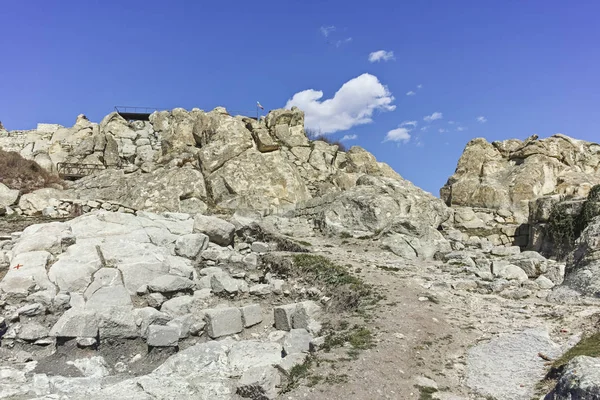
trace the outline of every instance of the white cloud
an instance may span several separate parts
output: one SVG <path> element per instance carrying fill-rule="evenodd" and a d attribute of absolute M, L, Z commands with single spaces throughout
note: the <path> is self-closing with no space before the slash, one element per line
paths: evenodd
<path fill-rule="evenodd" d="M 336 41 L 334 44 L 337 47 L 339 47 L 344 44 L 348 43 L 352 41 L 352 37 L 348 37 L 348 38 L 341 40 Z"/>
<path fill-rule="evenodd" d="M 328 37 L 331 32 L 335 31 L 336 27 L 334 26 L 321 26 L 320 29 L 321 33 L 324 37 Z"/>
<path fill-rule="evenodd" d="M 411 136 L 410 132 L 413 130 L 406 127 L 415 128 L 417 124 L 417 121 L 403 121 L 399 126 L 399 127 L 388 132 L 385 137 L 384 142 L 391 141 L 408 143 L 406 142 L 410 142 Z"/>
<path fill-rule="evenodd" d="M 476 120 L 481 123 L 483 123 L 487 122 L 487 118 L 483 116 L 478 116 Z"/>
<path fill-rule="evenodd" d="M 443 114 L 440 112 L 434 112 L 433 114 L 423 117 L 424 121 L 429 122 L 443 118 Z"/>
<path fill-rule="evenodd" d="M 390 51 L 381 50 L 370 53 L 368 58 L 369 62 L 374 63 L 372 62 L 386 61 L 393 60 L 395 59 L 393 51 Z"/>
<path fill-rule="evenodd" d="M 354 134 L 348 134 L 350 135 L 345 135 L 339 140 L 344 141 L 356 140 L 358 137 L 358 135 Z"/>
<path fill-rule="evenodd" d="M 416 94 L 414 91 L 410 91 L 405 94 L 408 96 L 412 96 Z"/>
<path fill-rule="evenodd" d="M 419 129 L 422 131 L 427 131 L 428 129 L 428 127 L 423 127 Z"/>
<path fill-rule="evenodd" d="M 376 76 L 366 73 L 344 83 L 331 99 L 322 100 L 324 92 L 310 89 L 295 93 L 287 102 L 285 108 L 296 106 L 305 112 L 305 128 L 320 130 L 323 134 L 346 130 L 358 125 L 371 123 L 374 110 L 387 111 L 392 111 L 397 107 L 392 104 L 394 98 L 386 86 L 382 85 Z"/>
<path fill-rule="evenodd" d="M 467 128 L 460 126 L 455 129 L 460 132 L 461 132 L 466 130 Z"/>
<path fill-rule="evenodd" d="M 442 128 L 441 127 L 438 131 L 440 132 L 438 133 L 443 133 L 447 132 L 447 130 Z"/>
<path fill-rule="evenodd" d="M 410 140 L 411 136 L 408 129 L 400 127 L 389 131 L 386 135 L 384 142 L 390 141 L 401 142 L 407 143 Z"/>
<path fill-rule="evenodd" d="M 452 125 L 455 124 L 455 121 L 448 121 L 448 124 Z"/>
<path fill-rule="evenodd" d="M 417 121 L 403 121 L 400 125 L 400 127 L 410 126 L 414 127 L 413 128 L 417 126 Z"/>
<path fill-rule="evenodd" d="M 422 84 L 420 84 L 416 86 L 418 87 L 416 88 L 421 89 L 422 88 Z"/>

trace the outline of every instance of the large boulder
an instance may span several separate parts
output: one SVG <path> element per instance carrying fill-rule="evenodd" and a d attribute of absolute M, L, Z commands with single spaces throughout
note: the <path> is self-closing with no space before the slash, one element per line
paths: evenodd
<path fill-rule="evenodd" d="M 213 216 L 207 216 L 199 214 L 194 217 L 194 232 L 205 234 L 210 240 L 212 242 L 221 246 L 227 246 L 232 243 L 235 230 L 235 226 L 229 222 Z"/>
<path fill-rule="evenodd" d="M 19 208 L 27 215 L 40 215 L 44 209 L 48 207 L 58 207 L 60 198 L 68 197 L 62 190 L 51 188 L 44 188 L 22 195 L 19 201 Z"/>
<path fill-rule="evenodd" d="M 275 138 L 280 142 L 288 147 L 305 146 L 309 144 L 304 129 L 304 113 L 296 107 L 292 107 L 291 110 L 283 109 L 270 111 L 265 120 L 266 127 Z"/>
<path fill-rule="evenodd" d="M 404 221 L 412 221 L 416 225 L 426 226 L 436 229 L 451 218 L 452 212 L 443 202 L 432 195 L 418 188 L 408 181 L 401 178 L 378 177 L 369 175 L 362 175 L 356 182 L 356 186 L 346 191 L 329 195 L 306 203 L 292 214 L 311 216 L 323 232 L 338 234 L 345 233 L 362 235 L 369 234 L 378 234 L 384 231 L 406 234 Z"/>
<path fill-rule="evenodd" d="M 0 183 L 0 207 L 6 206 L 10 206 L 14 205 L 17 201 L 20 194 L 18 190 L 10 189 L 5 184 Z"/>
<path fill-rule="evenodd" d="M 250 148 L 254 146 L 252 135 L 241 118 L 232 117 L 214 110 L 206 115 L 206 117 L 200 125 L 204 125 L 201 131 L 199 141 L 203 142 L 208 134 L 209 138 L 199 151 L 199 158 L 203 171 L 208 174 L 213 172 L 220 168 L 228 161 L 237 157 Z"/>
<path fill-rule="evenodd" d="M 544 400 L 551 400 L 600 399 L 600 359 L 586 356 L 578 356 L 574 358 L 563 368 L 556 386 L 549 394 L 544 397 Z"/>
<path fill-rule="evenodd" d="M 41 250 L 21 253 L 14 256 L 11 261 L 9 269 L 0 283 L 0 292 L 4 292 L 7 296 L 24 298 L 32 292 L 43 290 L 48 290 L 53 297 L 56 292 L 56 288 L 48 278 L 46 268 L 51 258 L 51 254 L 46 251 Z"/>
<path fill-rule="evenodd" d="M 560 346 L 550 339 L 547 330 L 528 330 L 512 334 L 502 335 L 484 343 L 479 344 L 468 350 L 466 362 L 466 385 L 483 397 L 487 396 L 499 399 L 532 399 L 535 392 L 535 385 L 544 377 L 546 370 L 543 359 L 537 355 L 542 353 L 550 357 L 558 357 L 561 352 Z"/>
<path fill-rule="evenodd" d="M 446 253 L 452 250 L 450 244 L 439 231 L 430 225 L 424 224 L 417 220 L 406 219 L 397 221 L 386 229 L 381 242 L 383 246 L 395 254 L 408 259 L 414 259 L 418 258 L 425 259 L 431 259 L 437 252 Z"/>
<path fill-rule="evenodd" d="M 545 195 L 558 194 L 585 196 L 593 185 L 600 183 L 598 168 L 600 160 L 600 145 L 571 138 L 561 134 L 556 134 L 549 138 L 539 140 L 534 136 L 524 141 L 514 139 L 490 143 L 482 138 L 473 139 L 467 145 L 459 161 L 455 172 L 440 191 L 441 198 L 449 205 L 491 208 L 497 210 L 506 209 L 528 217 L 528 201 Z"/>

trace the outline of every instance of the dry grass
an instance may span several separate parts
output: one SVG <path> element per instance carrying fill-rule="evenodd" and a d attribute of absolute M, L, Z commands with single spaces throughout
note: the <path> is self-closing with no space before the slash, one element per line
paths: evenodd
<path fill-rule="evenodd" d="M 64 182 L 57 177 L 46 171 L 34 161 L 24 159 L 21 155 L 16 152 L 7 152 L 0 149 L 0 182 L 12 189 L 18 189 L 23 194 L 42 188 L 49 187 L 64 187 Z"/>
<path fill-rule="evenodd" d="M 306 133 L 308 138 L 313 141 L 323 141 L 331 145 L 337 145 L 338 147 L 338 151 L 347 152 L 348 150 L 345 144 L 343 143 L 339 140 L 330 138 L 325 135 L 319 133 L 319 132 L 308 129 L 307 128 Z"/>
<path fill-rule="evenodd" d="M 559 368 L 565 365 L 574 358 L 578 356 L 600 357 L 600 332 L 583 338 L 577 345 L 570 349 L 566 352 L 558 359 L 553 362 L 553 368 Z"/>

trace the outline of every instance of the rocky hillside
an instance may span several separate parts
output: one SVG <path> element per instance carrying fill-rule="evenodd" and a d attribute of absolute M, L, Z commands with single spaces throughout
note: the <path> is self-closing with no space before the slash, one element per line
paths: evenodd
<path fill-rule="evenodd" d="M 560 133 L 546 139 L 537 140 L 537 136 L 533 136 L 524 141 L 513 139 L 490 143 L 482 138 L 473 139 L 467 145 L 459 161 L 455 172 L 440 191 L 441 198 L 450 206 L 463 206 L 512 211 L 527 219 L 529 212 L 529 201 L 546 195 L 561 194 L 572 196 L 586 196 L 592 186 L 600 183 L 600 145 L 571 138 Z"/>
<path fill-rule="evenodd" d="M 274 110 L 258 121 L 252 118 L 229 115 L 223 107 L 209 111 L 177 109 L 152 113 L 148 121 L 128 122 L 115 112 L 107 116 L 97 125 L 80 114 L 74 127 L 66 128 L 56 125 L 40 124 L 37 130 L 0 133 L 0 148 L 19 151 L 23 157 L 34 160 L 55 174 L 59 162 L 95 164 L 101 166 L 101 171 L 72 183 L 66 191 L 47 191 L 24 196 L 19 202 L 19 210 L 27 214 L 40 213 L 45 207 L 48 214 L 66 214 L 73 202 L 66 204 L 59 199 L 77 199 L 84 208 L 106 204 L 105 210 L 140 210 L 195 213 L 222 212 L 245 209 L 257 211 L 263 214 L 288 212 L 294 215 L 309 218 L 313 223 L 329 233 L 360 236 L 385 235 L 388 249 L 413 257 L 428 257 L 434 254 L 439 243 L 449 246 L 437 229 L 450 219 L 452 212 L 442 201 L 405 180 L 386 164 L 377 161 L 372 154 L 357 146 L 344 153 L 336 146 L 320 140 L 309 141 L 304 130 L 304 114 L 298 108 Z"/>
<path fill-rule="evenodd" d="M 304 130 L 304 114 L 298 109 L 272 111 L 258 122 L 252 118 L 229 115 L 223 107 L 210 111 L 176 109 L 152 113 L 149 121 L 126 121 L 116 112 L 106 116 L 99 124 L 91 123 L 81 114 L 72 128 L 66 128 L 56 125 L 40 124 L 37 130 L 7 132 L 0 136 L 0 148 L 19 151 L 22 156 L 36 161 L 46 169 L 55 172 L 57 164 L 61 162 L 95 164 L 105 167 L 106 171 L 97 176 L 77 182 L 72 188 L 82 197 L 101 198 L 129 203 L 131 207 L 170 211 L 198 211 L 210 206 L 233 209 L 246 208 L 265 210 L 290 207 L 315 197 L 354 187 L 359 176 L 366 174 L 401 179 L 390 167 L 376 161 L 372 155 L 361 148 L 355 147 L 346 153 L 339 151 L 338 146 L 321 141 L 309 142 Z"/>
<path fill-rule="evenodd" d="M 548 230 L 549 221 L 558 203 L 565 204 L 560 206 L 568 214 L 575 214 L 592 187 L 600 182 L 600 145 L 571 138 L 560 134 L 539 141 L 535 135 L 524 141 L 514 139 L 490 143 L 482 138 L 473 139 L 467 145 L 459 161 L 455 172 L 440 191 L 441 199 L 454 209 L 454 226 L 469 236 L 487 237 L 491 242 L 517 245 L 522 248 L 541 252 L 547 256 L 561 256 L 552 240 L 552 235 Z"/>
<path fill-rule="evenodd" d="M 68 188 L 50 187 L 27 193 L 0 185 L 0 206 L 9 214 L 0 221 L 0 399 L 83 399 L 128 398 L 137 400 L 158 399 L 377 399 L 530 400 L 544 395 L 547 400 L 595 399 L 600 389 L 598 378 L 599 265 L 600 187 L 589 189 L 599 179 L 599 146 L 558 135 L 548 139 L 490 143 L 478 138 L 469 143 L 455 173 L 442 190 L 443 201 L 411 184 L 359 146 L 344 152 L 335 145 L 306 138 L 301 110 L 274 110 L 261 120 L 229 115 L 223 107 L 210 111 L 176 109 L 152 114 L 148 121 L 127 122 L 115 112 L 96 125 L 81 115 L 72 128 L 42 124 L 35 131 L 0 131 L 0 147 L 38 163 L 54 175 L 60 162 L 95 164 L 100 171 L 70 183 Z M 565 260 L 547 258 L 535 250 L 555 247 L 544 232 L 560 232 L 576 223 L 580 238 L 569 236 L 571 246 Z M 37 216 L 61 219 L 41 224 Z"/>

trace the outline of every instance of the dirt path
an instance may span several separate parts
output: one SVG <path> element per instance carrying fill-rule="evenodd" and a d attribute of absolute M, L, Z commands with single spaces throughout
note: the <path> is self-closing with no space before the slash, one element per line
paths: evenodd
<path fill-rule="evenodd" d="M 314 368 L 313 374 L 320 378 L 318 383 L 303 385 L 283 395 L 283 399 L 430 399 L 415 386 L 417 379 L 424 377 L 434 380 L 438 386 L 440 399 L 484 399 L 471 393 L 465 384 L 466 352 L 468 348 L 499 333 L 517 331 L 533 327 L 545 327 L 555 334 L 554 341 L 566 341 L 571 335 L 571 331 L 561 332 L 561 327 L 578 325 L 576 314 L 585 310 L 585 306 L 560 306 L 535 298 L 511 300 L 488 294 L 453 289 L 452 284 L 466 279 L 457 267 L 450 269 L 439 262 L 411 262 L 379 249 L 372 241 L 311 238 L 315 254 L 323 255 L 342 265 L 350 265 L 368 283 L 374 285 L 376 291 L 385 297 L 367 318 L 366 327 L 376 334 L 376 347 L 359 352 L 358 359 L 348 361 L 347 347 L 322 355 L 327 361 Z"/>

